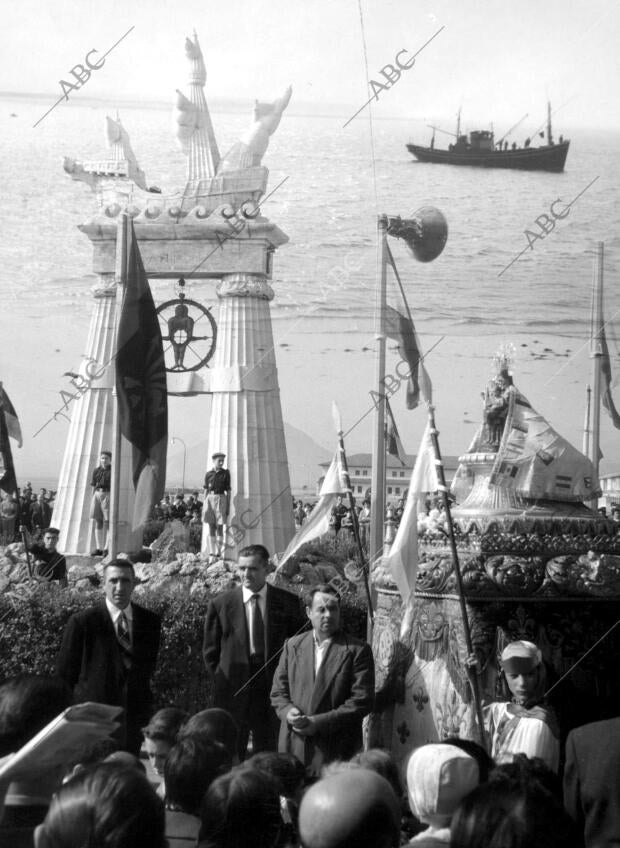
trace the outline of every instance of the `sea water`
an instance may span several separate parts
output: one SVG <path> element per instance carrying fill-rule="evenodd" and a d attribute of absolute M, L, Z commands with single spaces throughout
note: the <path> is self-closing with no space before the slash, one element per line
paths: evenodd
<path fill-rule="evenodd" d="M 371 387 L 377 269 L 377 215 L 409 216 L 422 206 L 437 206 L 448 220 L 449 237 L 441 257 L 427 265 L 415 261 L 401 243 L 391 243 L 423 347 L 441 337 L 500 338 L 532 337 L 527 353 L 535 359 L 533 344 L 564 357 L 587 344 L 596 242 L 605 241 L 605 294 L 608 337 L 614 342 L 620 311 L 620 168 L 617 155 L 619 134 L 557 127 L 554 133 L 572 139 L 564 174 L 455 167 L 417 163 L 406 150 L 406 142 L 429 143 L 423 121 L 375 119 L 371 127 L 367 109 L 344 129 L 347 116 L 300 115 L 291 107 L 285 114 L 262 162 L 270 169 L 269 191 L 285 181 L 262 206 L 262 214 L 274 221 L 291 239 L 275 255 L 272 310 L 285 418 L 326 446 L 332 441 L 329 407 L 333 397 L 342 399 L 345 416 L 364 416 L 363 402 L 353 402 Z M 109 155 L 104 131 L 106 114 L 115 116 L 114 104 L 97 103 L 76 95 L 32 126 L 51 105 L 51 98 L 0 98 L 0 219 L 2 230 L 0 373 L 32 435 L 58 406 L 60 388 L 70 389 L 64 371 L 78 369 L 92 309 L 92 246 L 78 228 L 96 209 L 95 197 L 86 184 L 73 181 L 63 170 L 63 158 L 100 159 Z M 185 158 L 177 146 L 170 107 L 120 105 L 120 116 L 148 182 L 169 194 L 180 191 L 185 181 Z M 36 468 L 57 474 L 67 426 L 60 418 L 25 446 L 26 474 Z M 455 419 L 450 452 L 464 449 L 469 437 L 471 406 L 489 373 L 490 343 L 479 345 L 485 365 L 464 371 L 471 401 L 445 413 Z M 586 362 L 572 381 L 570 405 L 565 396 L 567 383 L 552 383 L 548 408 L 570 424 L 575 441 L 582 421 Z M 334 343 L 321 343 L 322 365 L 309 372 L 317 381 L 309 410 L 298 402 L 297 389 L 303 357 L 317 333 L 328 334 Z M 225 153 L 250 123 L 251 105 L 247 111 L 212 109 L 212 118 L 221 153 Z M 453 364 L 441 349 L 433 374 L 439 398 Z M 188 293 L 215 307 L 215 282 L 188 283 Z M 173 281 L 152 281 L 156 303 L 174 297 Z M 171 433 L 188 436 L 181 428 L 189 417 L 172 407 Z M 356 449 L 370 448 L 369 417 L 365 417 Z M 349 366 L 352 348 L 363 352 L 363 365 Z M 422 418 L 409 436 L 408 450 L 414 452 Z M 207 437 L 204 424 L 188 437 L 192 444 Z M 394 281 L 389 273 L 389 300 L 399 305 Z M 300 359 L 286 345 L 294 339 Z M 565 216 L 554 219 L 551 209 Z"/>

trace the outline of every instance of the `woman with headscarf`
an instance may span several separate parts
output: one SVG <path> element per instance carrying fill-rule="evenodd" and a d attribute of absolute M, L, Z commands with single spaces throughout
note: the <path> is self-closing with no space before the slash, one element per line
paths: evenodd
<path fill-rule="evenodd" d="M 412 848 L 444 848 L 450 844 L 450 828 L 452 817 L 463 798 L 479 785 L 479 766 L 475 759 L 456 746 L 443 743 L 431 743 L 416 749 L 411 756 L 407 765 L 406 778 L 411 812 L 423 823 L 428 825 L 427 829 L 413 837 L 408 844 Z"/>

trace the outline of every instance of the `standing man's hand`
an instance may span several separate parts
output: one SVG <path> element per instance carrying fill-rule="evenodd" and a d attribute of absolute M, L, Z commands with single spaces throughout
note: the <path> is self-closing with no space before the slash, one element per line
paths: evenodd
<path fill-rule="evenodd" d="M 287 712 L 286 719 L 288 724 L 293 725 L 296 719 L 302 717 L 301 711 L 297 707 L 293 707 Z"/>
<path fill-rule="evenodd" d="M 302 736 L 313 736 L 316 732 L 316 726 L 313 718 L 305 715 L 299 715 L 291 724 L 294 732 Z"/>
<path fill-rule="evenodd" d="M 316 728 L 312 718 L 301 713 L 301 711 L 296 707 L 292 707 L 287 714 L 287 722 L 291 727 L 295 733 L 304 736 L 310 736 L 315 734 Z"/>

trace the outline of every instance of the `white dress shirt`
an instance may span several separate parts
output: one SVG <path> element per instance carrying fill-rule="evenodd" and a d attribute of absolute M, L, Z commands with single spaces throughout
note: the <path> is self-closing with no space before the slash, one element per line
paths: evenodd
<path fill-rule="evenodd" d="M 106 606 L 112 621 L 115 632 L 118 636 L 118 620 L 121 614 L 124 613 L 127 621 L 130 640 L 133 645 L 133 615 L 131 602 L 123 611 L 110 602 L 106 596 Z"/>
<path fill-rule="evenodd" d="M 265 655 L 265 646 L 255 646 L 251 644 L 253 629 L 254 603 L 252 599 L 256 593 L 259 597 L 258 604 L 262 615 L 265 632 L 267 627 L 267 610 L 266 606 L 267 584 L 264 584 L 262 588 L 257 592 L 253 592 L 246 587 L 242 587 L 243 599 L 248 633 L 250 642 L 249 649 L 250 655 L 255 654 Z"/>
<path fill-rule="evenodd" d="M 328 649 L 331 643 L 331 638 L 327 638 L 320 642 L 317 639 L 315 632 L 313 630 L 314 652 L 314 671 L 316 676 L 323 662 Z"/>

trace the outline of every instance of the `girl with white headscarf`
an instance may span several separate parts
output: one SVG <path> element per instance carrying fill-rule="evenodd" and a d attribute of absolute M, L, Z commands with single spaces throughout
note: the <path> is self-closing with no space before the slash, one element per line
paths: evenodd
<path fill-rule="evenodd" d="M 409 845 L 413 848 L 443 848 L 450 843 L 450 825 L 452 817 L 462 799 L 479 784 L 479 766 L 475 759 L 456 746 L 443 743 L 430 743 L 415 750 L 409 759 L 406 777 L 410 806 L 413 814 L 422 822 L 429 827 L 411 839 Z"/>

